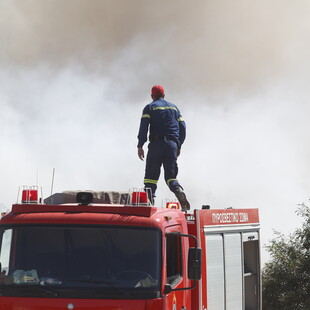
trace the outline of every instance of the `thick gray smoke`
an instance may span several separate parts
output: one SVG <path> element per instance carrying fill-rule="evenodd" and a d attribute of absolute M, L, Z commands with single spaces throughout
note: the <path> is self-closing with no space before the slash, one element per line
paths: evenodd
<path fill-rule="evenodd" d="M 308 83 L 310 62 L 308 57 L 310 24 L 309 19 L 310 3 L 306 0 L 295 2 L 288 0 L 237 1 L 199 0 L 144 1 L 136 0 L 46 0 L 0 1 L 0 105 L 1 111 L 0 134 L 1 147 L 0 158 L 0 207 L 7 210 L 15 201 L 19 184 L 38 184 L 43 186 L 44 197 L 50 194 L 52 170 L 56 169 L 54 191 L 77 189 L 126 190 L 131 187 L 143 186 L 144 165 L 136 155 L 137 132 L 142 109 L 150 100 L 150 87 L 161 83 L 166 89 L 166 98 L 179 106 L 187 123 L 188 135 L 179 160 L 180 178 L 194 209 L 210 203 L 212 207 L 260 207 L 263 242 L 271 238 L 272 229 L 290 232 L 299 222 L 294 212 L 298 202 L 307 200 L 310 186 L 309 143 L 309 96 Z M 161 177 L 157 201 L 171 196 Z"/>

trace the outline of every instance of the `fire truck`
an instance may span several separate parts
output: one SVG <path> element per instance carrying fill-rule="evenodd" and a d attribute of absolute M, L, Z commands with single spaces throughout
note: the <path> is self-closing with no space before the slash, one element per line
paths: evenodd
<path fill-rule="evenodd" d="M 207 205 L 188 213 L 181 210 L 177 202 L 171 201 L 160 207 L 151 205 L 144 190 L 134 190 L 127 192 L 82 191 L 56 193 L 42 201 L 40 188 L 34 186 L 21 188 L 18 201 L 0 220 L 0 310 L 54 310 L 58 309 L 93 310 L 161 310 L 261 310 L 260 233 L 258 209 L 212 209 Z"/>

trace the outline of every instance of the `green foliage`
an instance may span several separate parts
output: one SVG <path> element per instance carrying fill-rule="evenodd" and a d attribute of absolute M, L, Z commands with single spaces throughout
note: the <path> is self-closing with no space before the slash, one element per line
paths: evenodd
<path fill-rule="evenodd" d="M 297 229 L 294 233 L 286 237 L 279 232 L 275 232 L 275 236 L 266 247 L 272 259 L 266 264 L 263 270 L 263 310 L 295 310 L 310 309 L 310 208 L 303 203 L 297 210 L 297 214 L 301 216 L 304 220 L 301 228 Z"/>

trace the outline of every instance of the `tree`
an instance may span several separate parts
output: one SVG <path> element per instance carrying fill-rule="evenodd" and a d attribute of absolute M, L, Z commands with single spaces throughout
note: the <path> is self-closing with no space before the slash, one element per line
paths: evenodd
<path fill-rule="evenodd" d="M 303 218 L 303 222 L 302 227 L 298 229 L 287 237 L 276 231 L 275 236 L 266 247 L 272 259 L 266 264 L 263 270 L 263 310 L 295 310 L 310 309 L 310 208 L 303 203 L 298 207 L 297 214 Z"/>

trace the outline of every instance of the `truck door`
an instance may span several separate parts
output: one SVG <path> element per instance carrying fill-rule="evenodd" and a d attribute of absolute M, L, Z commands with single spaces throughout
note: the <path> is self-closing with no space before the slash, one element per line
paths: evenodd
<path fill-rule="evenodd" d="M 170 285 L 172 289 L 177 289 L 182 288 L 188 286 L 187 276 L 185 266 L 186 259 L 185 254 L 185 243 L 187 239 L 177 235 L 177 232 L 181 233 L 181 226 L 174 226 L 166 229 L 166 250 L 165 248 L 166 256 L 166 284 Z M 189 309 L 187 302 L 188 291 L 184 290 L 178 290 L 170 292 L 166 296 L 166 300 L 167 310 L 182 310 Z"/>

